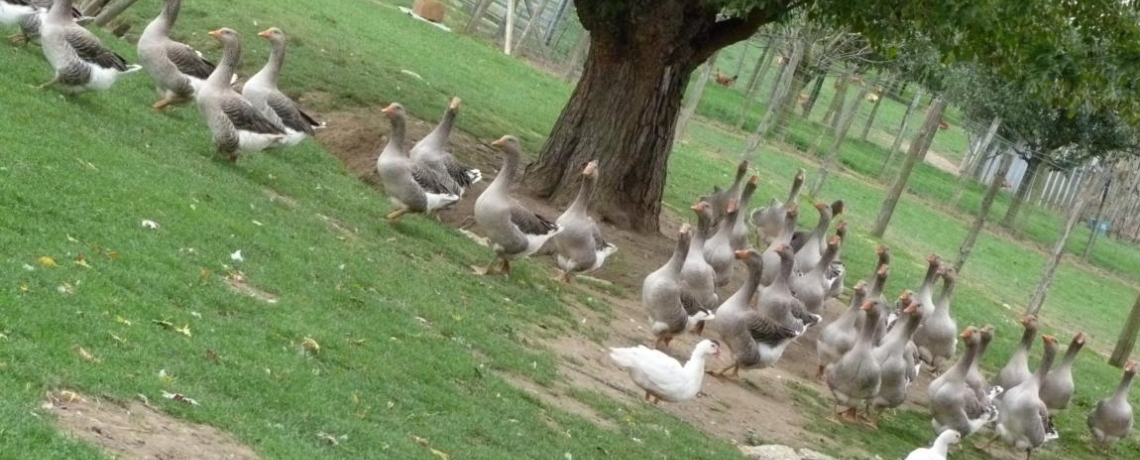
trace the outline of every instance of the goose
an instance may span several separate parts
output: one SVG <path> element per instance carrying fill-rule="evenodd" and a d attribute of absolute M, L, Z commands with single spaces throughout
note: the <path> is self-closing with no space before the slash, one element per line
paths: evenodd
<path fill-rule="evenodd" d="M 884 288 L 890 273 L 890 267 L 883 261 L 889 261 L 889 257 L 888 253 L 884 252 L 879 254 L 879 259 L 880 263 L 867 293 L 866 300 L 874 302 L 879 311 L 877 322 L 874 326 L 874 343 L 878 344 L 895 320 L 893 312 L 887 312 L 887 301 L 883 293 Z M 862 322 L 864 317 L 861 314 L 858 326 L 861 330 Z"/>
<path fill-rule="evenodd" d="M 732 227 L 730 243 L 733 251 L 747 249 L 751 246 L 748 241 L 748 226 L 744 218 L 743 210 L 747 208 L 758 186 L 759 176 L 753 175 L 745 185 L 738 206 L 739 211 L 736 217 L 732 222 Z"/>
<path fill-rule="evenodd" d="M 935 285 L 939 275 L 939 271 L 941 267 L 941 259 L 935 254 L 931 254 L 926 259 L 928 263 L 928 268 L 922 284 L 917 291 L 917 299 L 921 306 L 921 311 L 926 317 L 930 317 L 934 313 L 935 303 L 933 294 Z"/>
<path fill-rule="evenodd" d="M 575 200 L 570 206 L 555 222 L 564 229 L 553 239 L 557 252 L 557 264 L 562 271 L 560 280 L 569 283 L 575 274 L 592 271 L 601 267 L 607 258 L 617 251 L 617 246 L 605 240 L 597 224 L 588 214 L 588 207 L 598 176 L 597 161 L 589 161 L 581 173 L 582 180 L 579 192 Z"/>
<path fill-rule="evenodd" d="M 764 276 L 761 281 L 761 285 L 766 286 L 770 285 L 775 278 L 778 272 L 775 268 L 781 264 L 781 258 L 777 253 L 776 248 L 786 246 L 791 252 L 790 240 L 791 236 L 795 229 L 798 216 L 798 210 L 797 206 L 793 204 L 786 207 L 785 215 L 781 223 L 781 230 L 763 252 L 763 260 L 765 267 Z"/>
<path fill-rule="evenodd" d="M 783 203 L 773 198 L 768 206 L 754 210 L 750 215 L 750 219 L 759 233 L 760 241 L 771 240 L 781 231 L 785 218 L 787 209 L 795 204 L 804 181 L 804 169 L 799 168 L 794 178 L 787 198 Z"/>
<path fill-rule="evenodd" d="M 874 326 L 878 321 L 880 309 L 875 306 L 873 301 L 864 301 L 861 309 L 866 318 L 855 345 L 837 361 L 829 365 L 825 370 L 826 382 L 835 400 L 836 411 L 832 415 L 845 417 L 850 421 L 857 420 L 857 409 L 868 406 L 879 392 L 881 385 L 881 366 L 873 356 Z M 869 418 L 864 418 L 865 423 L 875 427 L 874 421 Z M 840 406 L 848 408 L 844 411 L 839 411 Z"/>
<path fill-rule="evenodd" d="M 713 214 L 710 203 L 700 202 L 690 207 L 697 215 L 697 229 L 690 244 L 688 253 L 681 269 L 681 276 L 683 283 L 683 289 L 704 308 L 714 308 L 719 302 L 715 289 L 715 271 L 704 258 L 705 237 L 711 224 Z"/>
<path fill-rule="evenodd" d="M 221 42 L 223 46 L 223 55 L 219 64 L 210 75 L 207 80 L 195 93 L 195 101 L 212 134 L 216 150 L 230 161 L 235 163 L 239 153 L 251 153 L 281 146 L 285 136 L 284 129 L 262 115 L 252 104 L 233 89 L 230 83 L 241 54 L 240 39 L 237 32 L 228 28 L 222 28 L 209 32 L 210 35 Z"/>
<path fill-rule="evenodd" d="M 789 245 L 781 245 L 774 249 L 780 261 L 777 269 L 780 270 L 771 284 L 760 289 L 757 304 L 759 310 L 773 317 L 783 317 L 783 312 L 786 311 L 803 324 L 805 328 L 818 323 L 823 319 L 820 315 L 811 313 L 805 306 L 803 301 L 796 297 L 791 290 L 791 278 L 794 255 Z M 766 263 L 764 270 L 768 269 Z"/>
<path fill-rule="evenodd" d="M 738 377 L 740 369 L 756 369 L 770 367 L 780 359 L 787 345 L 807 329 L 800 320 L 793 316 L 786 303 L 774 304 L 767 310 L 751 308 L 752 300 L 756 293 L 763 268 L 760 254 L 753 250 L 739 250 L 734 253 L 736 258 L 744 261 L 748 272 L 747 280 L 734 294 L 716 309 L 712 326 L 733 353 L 733 363 L 713 375 L 734 378 Z"/>
<path fill-rule="evenodd" d="M 961 439 L 961 435 L 956 430 L 946 430 L 939 434 L 933 444 L 930 448 L 920 448 L 912 451 L 904 460 L 947 460 L 949 446 L 959 443 Z"/>
<path fill-rule="evenodd" d="M 795 251 L 796 256 L 794 266 L 796 273 L 801 274 L 813 269 L 821 258 L 826 247 L 827 233 L 829 229 L 832 216 L 830 208 L 823 203 L 817 203 L 813 206 L 819 211 L 819 218 L 816 227 L 814 227 L 811 233 L 807 235 L 802 246 L 798 248 L 789 241 Z"/>
<path fill-rule="evenodd" d="M 967 372 L 966 379 L 967 385 L 976 393 L 979 400 L 986 406 L 993 404 L 995 398 L 1003 392 L 1004 388 L 989 385 L 980 370 L 980 364 L 994 336 L 994 328 L 988 325 L 979 330 L 980 338 L 977 356 L 973 361 Z"/>
<path fill-rule="evenodd" d="M 9 36 L 9 42 L 29 44 L 32 40 L 40 37 L 40 30 L 43 18 L 52 6 L 54 0 L 0 0 L 0 26 L 20 25 L 21 33 Z M 71 16 L 75 19 L 77 24 L 81 26 L 91 22 L 94 18 L 86 16 L 77 8 L 73 6 L 70 10 Z"/>
<path fill-rule="evenodd" d="M 562 227 L 531 211 L 510 197 L 509 190 L 521 156 L 521 147 L 517 137 L 506 135 L 491 143 L 505 152 L 502 170 L 478 198 L 474 206 L 474 216 L 476 222 L 487 234 L 497 255 L 487 267 L 472 266 L 475 273 L 481 275 L 489 273 L 496 261 L 501 261 L 500 270 L 504 273 L 509 273 L 510 261 L 526 257 L 537 251 L 548 240 L 562 231 Z"/>
<path fill-rule="evenodd" d="M 165 0 L 164 6 L 159 15 L 146 26 L 139 39 L 137 48 L 140 64 L 156 83 L 162 98 L 151 106 L 156 111 L 161 111 L 171 104 L 192 102 L 195 94 L 203 85 L 216 68 L 215 64 L 204 58 L 201 53 L 186 44 L 172 40 L 169 34 L 180 12 L 181 0 Z"/>
<path fill-rule="evenodd" d="M 801 300 L 808 311 L 815 314 L 822 314 L 824 310 L 824 303 L 827 293 L 831 286 L 832 280 L 828 278 L 828 273 L 839 248 L 839 238 L 833 236 L 827 245 L 827 251 L 822 258 L 818 259 L 814 267 L 809 271 L 798 276 L 793 275 L 791 282 L 791 288 L 797 298 Z"/>
<path fill-rule="evenodd" d="M 997 385 L 1007 390 L 1016 386 L 1028 379 L 1031 374 L 1028 365 L 1029 352 L 1038 330 L 1037 318 L 1031 315 L 1020 318 L 1020 322 L 1025 329 L 1018 345 L 1015 349 L 1008 362 L 999 372 L 997 379 Z"/>
<path fill-rule="evenodd" d="M 53 78 L 38 87 L 42 89 L 56 84 L 65 93 L 73 94 L 88 91 L 107 91 L 121 76 L 141 70 L 141 66 L 128 64 L 125 59 L 105 46 L 96 35 L 79 25 L 72 15 L 73 0 L 54 0 L 52 6 L 42 20 L 41 31 L 42 50 L 55 72 Z"/>
<path fill-rule="evenodd" d="M 1128 436 L 1133 424 L 1133 411 L 1128 399 L 1130 388 L 1136 373 L 1136 361 L 1131 361 L 1125 366 L 1123 376 L 1118 386 L 1112 395 L 1098 401 L 1093 409 L 1087 416 L 1087 424 L 1095 440 L 1102 445 L 1114 442 Z"/>
<path fill-rule="evenodd" d="M 389 222 L 397 222 L 401 216 L 409 212 L 430 214 L 457 201 L 459 197 L 454 188 L 449 189 L 446 182 L 437 175 L 411 160 L 403 149 L 406 127 L 406 115 L 403 106 L 398 103 L 392 103 L 381 111 L 390 119 L 391 131 L 387 144 L 378 157 L 376 165 L 383 187 L 390 200 L 398 208 L 386 216 Z"/>
<path fill-rule="evenodd" d="M 447 174 L 465 191 L 482 180 L 482 175 L 480 170 L 460 163 L 447 149 L 446 144 L 458 113 L 461 101 L 459 97 L 453 97 L 440 123 L 426 136 L 414 145 L 410 151 L 412 159 L 425 164 Z"/>
<path fill-rule="evenodd" d="M 739 202 L 741 197 L 741 186 L 749 165 L 748 160 L 743 160 L 738 164 L 733 183 L 729 188 L 723 190 L 718 187 L 714 187 L 713 193 L 707 196 L 700 197 L 698 201 L 703 201 L 709 203 L 712 213 L 710 224 L 709 231 L 712 232 L 717 230 L 726 212 L 729 201 L 734 201 Z"/>
<path fill-rule="evenodd" d="M 944 282 L 943 289 L 935 303 L 935 307 L 929 318 L 924 319 L 913 340 L 918 349 L 919 355 L 923 362 L 930 366 L 932 373 L 936 375 L 941 372 L 944 364 L 954 356 L 956 344 L 956 322 L 949 314 L 949 306 L 956 282 L 956 275 L 953 267 L 946 267 L 939 270 Z"/>
<path fill-rule="evenodd" d="M 837 224 L 835 235 L 838 239 L 839 243 L 840 251 L 836 253 L 835 259 L 831 264 L 827 276 L 830 281 L 830 285 L 827 294 L 827 298 L 838 298 L 843 292 L 845 283 L 846 271 L 845 265 L 840 258 L 841 251 L 846 237 L 846 222 L 841 221 Z"/>
<path fill-rule="evenodd" d="M 702 255 L 704 259 L 714 272 L 715 287 L 725 286 L 731 280 L 734 266 L 734 250 L 731 245 L 732 224 L 739 215 L 739 208 L 735 200 L 729 200 L 728 209 L 716 231 L 710 238 L 705 241 Z"/>
<path fill-rule="evenodd" d="M 708 356 L 719 357 L 720 347 L 718 342 L 706 339 L 696 345 L 689 360 L 683 366 L 674 358 L 658 350 L 650 349 L 642 345 L 636 347 L 620 348 L 610 348 L 610 358 L 621 368 L 627 371 L 634 383 L 645 391 L 645 399 L 655 404 L 661 401 L 678 402 L 692 399 L 699 393 L 705 371 L 705 363 Z"/>
<path fill-rule="evenodd" d="M 1049 412 L 1045 404 L 1038 395 L 1041 383 L 1051 366 L 1057 351 L 1056 338 L 1047 335 L 1042 337 L 1045 349 L 1041 362 L 1037 371 L 1022 383 L 1005 391 L 999 405 L 999 415 L 996 433 L 1002 440 L 1016 449 L 1026 451 L 1026 460 L 1030 459 L 1034 449 L 1043 445 L 1050 435 Z"/>
<path fill-rule="evenodd" d="M 957 431 L 964 437 L 974 433 L 995 420 L 998 415 L 995 406 L 985 404 L 979 399 L 977 393 L 965 382 L 968 370 L 977 357 L 980 344 L 980 335 L 975 327 L 967 327 L 960 335 L 966 342 L 966 349 L 958 361 L 947 371 L 934 380 L 928 387 L 929 406 L 932 416 L 932 425 L 937 433 L 949 430 Z"/>
<path fill-rule="evenodd" d="M 821 256 L 825 250 L 826 244 L 826 227 L 824 232 L 816 234 L 813 227 L 812 231 L 797 230 L 792 234 L 791 245 L 794 251 L 798 253 L 810 240 L 815 240 L 814 245 Z M 844 208 L 844 202 L 841 200 L 837 200 L 830 205 L 830 211 L 833 218 L 841 214 Z"/>
<path fill-rule="evenodd" d="M 860 308 L 866 296 L 866 283 L 860 280 L 856 285 L 847 310 L 839 317 L 823 328 L 817 339 L 817 354 L 818 360 L 817 379 L 823 379 L 826 366 L 837 360 L 853 346 L 858 336 L 857 321 L 860 317 Z"/>
<path fill-rule="evenodd" d="M 286 36 L 280 28 L 272 27 L 259 33 L 258 36 L 268 40 L 271 47 L 269 59 L 263 68 L 251 77 L 242 87 L 242 95 L 269 120 L 284 128 L 286 135 L 283 143 L 290 146 L 295 145 L 325 126 L 300 109 L 296 103 L 278 89 L 278 79 L 286 53 Z"/>
<path fill-rule="evenodd" d="M 680 229 L 677 241 L 672 256 L 662 267 L 646 276 L 643 282 L 641 294 L 643 305 L 649 310 L 651 321 L 651 330 L 656 337 L 655 348 L 667 347 L 674 336 L 687 332 L 702 333 L 706 321 L 713 320 L 716 316 L 698 305 L 690 298 L 684 297 L 681 284 L 680 271 L 692 238 L 692 228 L 687 224 L 683 224 Z"/>
<path fill-rule="evenodd" d="M 879 391 L 872 400 L 872 406 L 877 409 L 892 409 L 901 405 L 906 401 L 907 390 L 916 376 L 913 365 L 909 361 L 907 355 L 907 346 L 911 337 L 921 322 L 921 314 L 918 309 L 917 302 L 913 301 L 903 310 L 904 323 L 902 327 L 894 327 L 883 339 L 881 345 L 874 347 L 871 354 L 880 365 L 880 387 Z"/>
<path fill-rule="evenodd" d="M 1053 414 L 1067 407 L 1074 393 L 1074 385 L 1072 373 L 1073 364 L 1077 355 L 1085 344 L 1086 336 L 1082 331 L 1073 338 L 1060 363 L 1055 369 L 1050 370 L 1041 383 L 1039 396 Z"/>

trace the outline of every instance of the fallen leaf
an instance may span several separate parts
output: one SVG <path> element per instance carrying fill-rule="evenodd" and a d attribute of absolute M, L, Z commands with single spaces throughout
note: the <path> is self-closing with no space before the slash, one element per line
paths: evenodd
<path fill-rule="evenodd" d="M 157 229 L 159 226 L 155 221 L 147 219 L 145 219 L 141 221 L 141 226 L 144 228 L 152 230 Z"/>
<path fill-rule="evenodd" d="M 163 319 L 164 320 L 152 320 L 152 323 L 156 324 L 164 328 L 165 329 L 174 329 L 174 324 L 167 320 Z"/>
<path fill-rule="evenodd" d="M 75 265 L 89 269 L 92 268 L 87 262 L 86 259 L 81 256 L 79 259 L 74 262 Z"/>
<path fill-rule="evenodd" d="M 327 442 L 331 445 L 335 446 L 339 444 L 338 440 L 335 436 L 322 432 L 318 432 L 317 435 L 318 438 Z"/>
<path fill-rule="evenodd" d="M 180 333 L 188 337 L 192 336 L 189 326 L 187 324 L 180 328 L 175 328 L 175 331 Z"/>
<path fill-rule="evenodd" d="M 196 406 L 200 405 L 197 401 L 191 398 L 186 397 L 179 393 L 170 393 L 163 391 L 163 396 L 164 398 L 182 402 L 192 405 Z"/>
<path fill-rule="evenodd" d="M 52 267 L 58 266 L 54 259 L 50 257 L 46 256 L 42 256 L 38 258 L 38 262 L 42 265 Z"/>
<path fill-rule="evenodd" d="M 449 459 L 449 455 L 445 453 L 434 448 L 429 448 L 432 454 L 444 460 L 448 460 Z"/>
<path fill-rule="evenodd" d="M 24 265 L 23 263 L 23 268 L 27 271 L 33 271 L 36 269 L 33 266 L 25 263 Z"/>
<path fill-rule="evenodd" d="M 356 346 L 362 346 L 366 341 L 367 340 L 363 338 L 360 338 L 356 339 L 349 339 L 349 343 Z"/>
<path fill-rule="evenodd" d="M 302 342 L 302 346 L 304 350 L 310 353 L 319 354 L 320 350 L 320 346 L 318 342 L 313 339 L 309 337 L 305 337 Z"/>
<path fill-rule="evenodd" d="M 29 291 L 29 287 L 27 283 L 20 283 L 18 287 L 19 291 L 22 292 L 27 292 Z"/>
<path fill-rule="evenodd" d="M 119 253 L 118 255 L 117 251 L 110 251 L 108 255 L 111 260 L 117 260 L 119 257 Z"/>
<path fill-rule="evenodd" d="M 65 294 L 66 295 L 74 293 L 74 286 L 69 283 L 65 282 L 57 287 L 57 292 L 61 294 Z"/>
<path fill-rule="evenodd" d="M 132 321 L 126 319 L 119 315 L 116 315 L 115 318 L 116 323 L 122 324 L 129 327 L 133 325 Z"/>
<path fill-rule="evenodd" d="M 232 261 L 236 262 L 240 262 L 244 261 L 244 257 L 242 255 L 242 250 L 238 250 L 230 254 L 230 257 Z"/>
<path fill-rule="evenodd" d="M 215 351 L 211 349 L 207 349 L 206 352 L 206 357 L 208 360 L 215 361 L 219 360 L 219 356 L 218 355 Z"/>
<path fill-rule="evenodd" d="M 160 369 L 158 373 L 158 377 L 163 384 L 166 385 L 172 384 L 177 378 L 170 374 L 164 369 Z"/>
<path fill-rule="evenodd" d="M 111 338 L 120 343 L 126 344 L 126 340 L 114 334 L 110 334 Z"/>

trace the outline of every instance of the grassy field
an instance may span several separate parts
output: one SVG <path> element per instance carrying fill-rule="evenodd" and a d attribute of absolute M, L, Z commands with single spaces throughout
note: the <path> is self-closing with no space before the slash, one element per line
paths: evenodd
<path fill-rule="evenodd" d="M 45 417 L 34 415 L 46 392 L 69 388 L 96 397 L 128 401 L 142 393 L 168 414 L 228 430 L 267 458 L 438 458 L 415 437 L 456 458 L 730 458 L 735 448 L 664 412 L 633 401 L 615 401 L 585 393 L 579 396 L 616 426 L 608 429 L 552 407 L 510 386 L 499 374 L 516 374 L 546 385 L 557 378 L 557 360 L 527 334 L 537 326 L 556 333 L 583 333 L 541 263 L 522 263 L 510 280 L 467 276 L 467 264 L 485 262 L 488 251 L 434 221 L 413 217 L 394 227 L 382 220 L 389 209 L 384 196 L 349 176 L 342 165 L 313 141 L 293 150 L 250 157 L 234 167 L 214 160 L 208 133 L 192 106 L 157 115 L 148 108 L 157 97 L 142 73 L 123 80 L 109 93 L 69 98 L 29 88 L 51 77 L 38 49 L 0 46 L 6 77 L 0 87 L 0 123 L 19 128 L 0 130 L 0 207 L 6 211 L 0 234 L 4 302 L 0 303 L 0 408 L 5 457 L 51 459 L 106 458 L 95 449 L 59 434 Z M 313 112 L 403 102 L 414 116 L 434 121 L 452 94 L 464 97 L 463 129 L 485 140 L 508 132 L 520 135 L 531 152 L 541 144 L 571 88 L 474 40 L 407 19 L 389 4 L 348 0 L 288 2 L 202 0 L 187 4 L 175 34 L 212 56 L 219 53 L 205 31 L 230 25 L 247 37 L 242 75 L 250 75 L 265 60 L 265 46 L 253 34 L 272 24 L 290 33 L 292 46 L 282 85 L 294 93 L 325 94 Z M 959 324 L 999 324 L 999 338 L 986 364 L 1000 365 L 1015 339 L 1013 312 L 1036 280 L 1045 257 L 1034 247 L 1050 240 L 1057 219 L 1038 212 L 1027 226 L 1028 244 L 988 233 L 981 240 L 955 299 Z M 1103 240 L 1092 263 L 1118 276 L 1108 278 L 1092 267 L 1065 265 L 1045 308 L 1045 323 L 1066 335 L 1080 328 L 1093 334 L 1093 348 L 1106 348 L 1134 294 L 1137 249 Z M 918 170 L 885 240 L 896 252 L 891 291 L 918 286 L 922 255 L 954 253 L 965 229 L 961 216 L 978 207 L 978 192 L 972 189 L 958 209 L 943 209 L 953 178 L 925 165 Z M 724 129 L 715 109 L 731 113 L 734 91 L 711 85 L 700 113 L 713 121 L 696 123 L 673 155 L 666 204 L 679 209 L 715 182 L 724 182 L 743 144 L 743 133 Z M 851 174 L 834 175 L 820 198 L 845 198 L 854 234 L 843 254 L 856 277 L 869 270 L 876 241 L 865 236 L 883 190 L 865 175 L 874 171 L 882 148 L 874 143 L 848 143 L 841 158 Z M 1077 363 L 1080 394 L 1060 422 L 1069 435 L 1040 458 L 1098 458 L 1082 444 L 1084 412 L 1117 382 L 1117 373 L 1088 352 Z M 877 433 L 855 428 L 816 426 L 893 459 L 931 438 L 922 413 L 904 412 Z M 782 195 L 794 168 L 811 166 L 810 160 L 772 145 L 761 155 L 763 182 L 758 198 Z M 238 277 L 278 298 L 275 304 L 235 293 L 227 284 Z M 895 130 L 902 109 L 883 103 L 881 125 Z M 161 391 L 181 392 L 203 403 L 195 407 L 160 399 Z M 158 10 L 150 1 L 127 12 L 139 25 Z M 133 60 L 132 45 L 108 38 L 108 43 Z M 322 432 L 348 438 L 334 447 L 317 437 Z M 306 338 L 321 344 L 319 354 L 305 351 Z M 139 225 L 144 218 L 159 223 L 153 231 Z M 803 389 L 805 399 L 820 398 L 813 389 Z M 1115 451 L 1139 448 L 1133 439 Z M 188 334 L 156 324 L 167 321 Z M 1004 212 L 1005 196 L 992 212 Z"/>

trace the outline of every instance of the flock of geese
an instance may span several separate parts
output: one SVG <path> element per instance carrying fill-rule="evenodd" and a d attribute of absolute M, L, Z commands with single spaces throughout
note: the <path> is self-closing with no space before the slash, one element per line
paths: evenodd
<path fill-rule="evenodd" d="M 683 401 L 699 395 L 708 356 L 718 356 L 725 345 L 733 355 L 730 366 L 708 373 L 734 379 L 741 370 L 775 367 L 788 345 L 822 322 L 826 301 L 842 295 L 847 271 L 839 258 L 847 227 L 840 221 L 831 235 L 831 221 L 845 209 L 842 201 L 814 206 L 820 216 L 812 231 L 798 231 L 798 196 L 805 176 L 799 170 L 787 198 L 746 213 L 759 177 L 744 181 L 749 164 L 742 161 L 729 188 L 716 187 L 692 206 L 697 226 L 682 225 L 670 260 L 643 279 L 642 302 L 649 314 L 655 347 L 612 348 L 610 358 L 628 373 L 650 401 Z M 1058 349 L 1056 338 L 1043 335 L 1044 357 L 1035 372 L 1029 369 L 1028 356 L 1038 330 L 1035 318 L 1023 317 L 1024 336 L 1007 364 L 992 381 L 983 377 L 978 364 L 994 334 L 993 327 L 959 329 L 949 310 L 957 276 L 932 254 L 923 285 L 890 301 L 883 292 L 889 273 L 890 251 L 882 246 L 869 281 L 855 283 L 848 308 L 817 334 L 818 377 L 825 382 L 835 399 L 837 421 L 874 423 L 884 410 L 901 406 L 924 363 L 937 377 L 927 388 L 933 428 L 939 434 L 932 447 L 915 450 L 907 460 L 945 459 L 950 445 L 971 434 L 988 431 L 1028 456 L 1056 434 L 1052 415 L 1067 406 L 1073 394 L 1072 362 L 1086 340 L 1083 333 L 1074 338 L 1057 368 L 1051 367 Z M 55 76 L 40 88 L 53 86 L 68 94 L 109 89 L 120 77 L 143 69 L 152 77 L 162 97 L 152 108 L 195 102 L 209 128 L 217 151 L 232 162 L 241 154 L 295 145 L 322 126 L 276 87 L 285 56 L 285 33 L 273 27 L 257 34 L 271 42 L 270 61 L 237 90 L 235 70 L 241 55 L 239 32 L 224 27 L 209 33 L 222 44 L 222 57 L 217 66 L 189 46 L 170 37 L 182 0 L 166 0 L 162 12 L 144 29 L 137 46 L 140 65 L 131 65 L 82 26 L 89 21 L 66 0 L 0 0 L 0 26 L 18 25 L 22 31 L 12 41 L 39 41 Z M 597 161 L 581 169 L 581 189 L 575 201 L 553 222 L 526 208 L 509 194 L 522 152 L 517 138 L 507 135 L 491 143 L 503 152 L 503 168 L 475 201 L 473 217 L 495 253 L 489 265 L 471 267 L 478 274 L 509 273 L 511 262 L 550 248 L 564 282 L 600 267 L 618 248 L 606 241 L 587 209 L 599 173 Z M 482 177 L 480 170 L 460 163 L 446 148 L 461 102 L 454 97 L 438 127 L 406 151 L 404 106 L 394 102 L 383 110 L 393 129 L 376 163 L 385 192 L 396 207 L 386 218 L 393 223 L 408 213 L 430 214 L 457 203 Z M 1086 420 L 1096 442 L 1106 444 L 1127 436 L 1132 426 L 1132 410 L 1126 397 L 1137 366 L 1129 362 L 1117 391 L 1098 402 Z M 685 364 L 662 352 L 678 334 L 704 334 L 706 325 L 719 340 L 701 340 Z M 743 264 L 746 281 L 723 302 L 715 291 L 729 284 L 738 263 Z M 752 226 L 766 244 L 762 251 L 751 248 Z M 965 351 L 954 361 L 958 340 L 965 341 Z"/>

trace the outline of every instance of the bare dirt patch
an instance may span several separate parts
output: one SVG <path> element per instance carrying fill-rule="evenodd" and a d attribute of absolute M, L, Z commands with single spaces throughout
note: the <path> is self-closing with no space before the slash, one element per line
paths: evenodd
<path fill-rule="evenodd" d="M 167 460 L 256 460 L 260 457 L 250 448 L 239 443 L 236 438 L 214 427 L 184 422 L 163 414 L 148 406 L 138 402 L 124 404 L 87 397 L 65 391 L 50 395 L 43 407 L 55 416 L 59 428 L 84 441 L 91 443 L 120 458 L 126 459 Z"/>
<path fill-rule="evenodd" d="M 279 301 L 279 296 L 259 288 L 249 283 L 249 282 L 241 272 L 235 272 L 225 275 L 224 282 L 235 292 L 242 295 L 250 296 L 267 303 L 274 304 Z"/>

